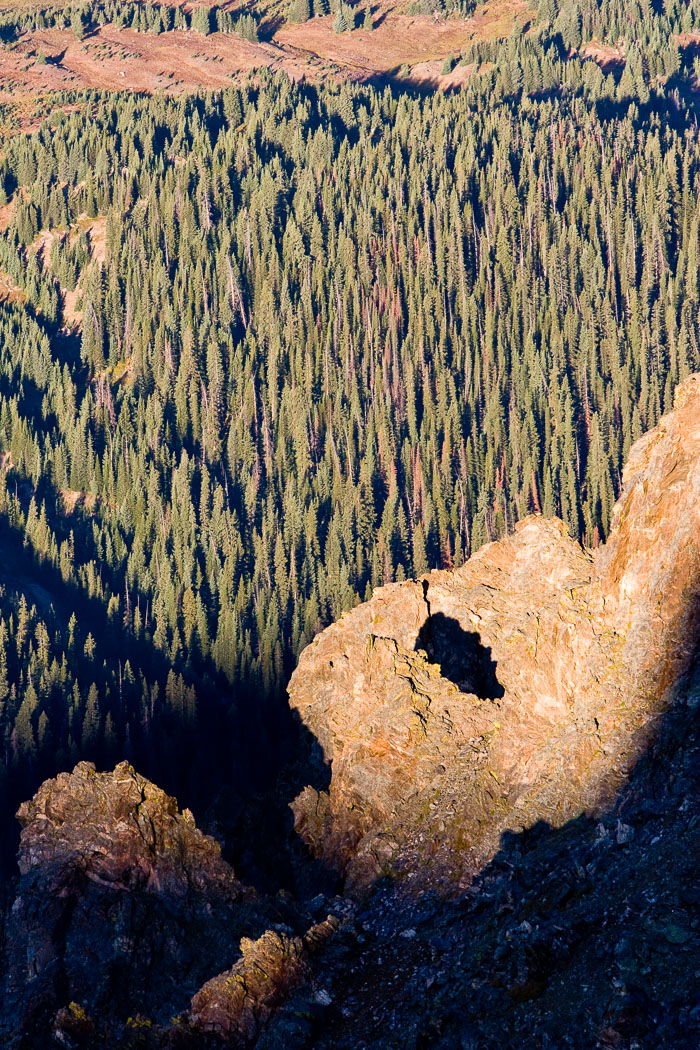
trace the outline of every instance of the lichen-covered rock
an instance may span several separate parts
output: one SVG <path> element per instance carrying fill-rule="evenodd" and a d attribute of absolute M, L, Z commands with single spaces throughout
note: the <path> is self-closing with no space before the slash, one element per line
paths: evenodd
<path fill-rule="evenodd" d="M 635 682 L 635 697 L 654 706 L 687 667 L 696 649 L 700 619 L 700 375 L 694 375 L 676 388 L 673 411 L 664 416 L 657 425 L 632 447 L 623 476 L 623 493 L 615 508 L 609 539 L 595 554 L 596 575 L 605 604 L 607 622 L 623 640 L 623 660 Z"/>
<path fill-rule="evenodd" d="M 678 388 L 674 411 L 632 449 L 608 544 L 593 554 L 571 539 L 561 521 L 532 517 L 520 523 L 513 534 L 480 550 L 459 570 L 431 572 L 418 581 L 389 585 L 319 635 L 303 653 L 289 687 L 291 705 L 319 741 L 333 771 L 328 795 L 307 789 L 293 803 L 297 829 L 313 852 L 345 875 L 350 886 L 368 886 L 383 870 L 412 879 L 411 886 L 463 884 L 494 852 L 504 829 L 517 830 L 543 820 L 556 825 L 609 799 L 639 755 L 679 673 L 688 665 L 695 644 L 700 578 L 700 377 L 693 377 Z"/>
<path fill-rule="evenodd" d="M 22 827 L 18 862 L 21 874 L 26 875 L 36 868 L 76 868 L 92 881 L 114 889 L 137 890 L 181 899 L 194 891 L 237 894 L 241 891 L 231 868 L 222 858 L 219 843 L 198 830 L 189 811 L 179 812 L 176 800 L 140 775 L 125 761 L 110 772 L 98 773 L 92 763 L 80 762 L 72 774 L 64 773 L 42 785 L 32 800 L 22 804 L 17 815 Z"/>
<path fill-rule="evenodd" d="M 7 1031 L 36 1037 L 40 1046 L 56 1014 L 55 1031 L 61 1033 L 72 1018 L 70 1003 L 100 1021 L 102 1037 L 115 1038 L 129 1015 L 164 1022 L 186 1006 L 197 987 L 237 957 L 240 935 L 265 929 L 270 917 L 260 915 L 254 898 L 242 888 L 215 841 L 199 832 L 189 812 L 180 813 L 174 800 L 123 763 L 109 773 L 98 773 L 92 764 L 80 763 L 72 774 L 63 774 L 43 784 L 33 799 L 21 807 L 20 881 L 6 928 L 7 970 L 4 986 L 2 1019 Z"/>

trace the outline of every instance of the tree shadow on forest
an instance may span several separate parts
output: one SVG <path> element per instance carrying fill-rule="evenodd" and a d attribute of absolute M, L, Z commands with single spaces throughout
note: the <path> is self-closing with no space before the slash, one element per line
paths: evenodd
<path fill-rule="evenodd" d="M 262 889 L 296 889 L 298 873 L 311 894 L 338 881 L 312 859 L 294 834 L 290 803 L 307 784 L 321 791 L 329 786 L 330 772 L 315 739 L 280 695 L 270 695 L 252 683 L 230 683 L 208 657 L 189 665 L 157 646 L 147 630 L 136 636 L 76 579 L 65 580 L 60 571 L 38 555 L 4 514 L 0 518 L 0 583 L 19 598 L 22 594 L 49 626 L 58 626 L 65 639 L 71 614 L 76 616 L 81 646 L 88 630 L 95 641 L 95 662 L 78 661 L 74 670 L 84 704 L 92 681 L 110 683 L 107 667 L 119 668 L 120 692 L 101 713 L 109 712 L 118 731 L 114 739 L 87 745 L 73 730 L 71 750 L 64 744 L 69 731 L 64 701 L 48 711 L 52 731 L 35 753 L 11 757 L 0 791 L 0 881 L 15 874 L 19 831 L 14 815 L 20 803 L 34 794 L 42 782 L 86 759 L 106 770 L 125 758 L 141 773 L 192 810 L 201 829 L 224 835 L 223 848 L 238 877 Z M 32 497 L 45 503 L 48 523 L 60 544 L 72 531 L 79 547 L 82 530 L 90 528 L 90 515 L 64 513 L 61 495 L 43 478 L 35 491 L 27 479 L 17 479 L 16 491 L 23 505 Z M 163 687 L 171 671 L 196 687 L 197 723 L 164 702 Z M 155 706 L 145 704 L 139 677 L 141 672 L 149 683 L 159 682 L 161 691 Z M 128 661 L 137 681 L 121 694 L 121 674 Z"/>
<path fill-rule="evenodd" d="M 388 12 L 377 6 L 371 9 L 371 13 L 373 22 L 373 28 L 376 29 L 382 25 L 386 20 Z"/>
<path fill-rule="evenodd" d="M 278 15 L 264 19 L 258 26 L 258 40 L 261 42 L 274 42 L 273 38 L 279 29 L 284 25 L 285 21 L 282 16 Z"/>
<path fill-rule="evenodd" d="M 427 97 L 435 93 L 437 82 L 428 78 L 418 81 L 410 79 L 410 75 L 403 75 L 403 66 L 397 66 L 388 70 L 370 75 L 363 82 L 380 91 L 388 87 L 415 98 Z"/>
<path fill-rule="evenodd" d="M 14 815 L 20 803 L 33 795 L 43 781 L 88 759 L 104 770 L 127 758 L 137 770 L 192 810 L 201 829 L 223 834 L 223 849 L 239 877 L 262 889 L 309 889 L 335 887 L 336 879 L 309 856 L 294 831 L 290 803 L 307 784 L 321 791 L 329 785 L 330 773 L 314 737 L 289 708 L 285 692 L 264 691 L 259 682 L 230 682 L 209 656 L 172 656 L 169 650 L 158 647 L 146 628 L 137 636 L 99 599 L 88 595 L 85 585 L 75 578 L 65 580 L 61 572 L 35 551 L 22 531 L 4 513 L 0 517 L 0 584 L 37 607 L 43 619 L 54 617 L 65 639 L 71 614 L 76 615 L 81 647 L 88 630 L 96 643 L 94 665 L 76 659 L 74 671 L 84 705 L 91 683 L 110 685 L 107 664 L 119 668 L 119 691 L 101 711 L 103 724 L 108 710 L 117 730 L 116 739 L 87 745 L 81 738 L 80 726 L 70 725 L 65 702 L 48 711 L 50 730 L 38 752 L 11 757 L 12 748 L 5 745 L 6 769 L 0 768 L 0 882 L 15 875 L 19 830 Z M 9 484 L 26 512 L 31 499 L 46 506 L 46 519 L 59 545 L 70 537 L 82 559 L 95 561 L 100 577 L 103 571 L 92 535 L 92 515 L 79 499 L 71 514 L 66 512 L 61 492 L 44 476 L 34 488 L 28 478 L 10 475 Z M 80 360 L 78 333 L 33 312 L 51 340 L 52 355 L 85 381 Z M 164 703 L 163 688 L 171 671 L 196 687 L 197 723 Z M 20 409 L 35 432 L 47 433 L 53 420 L 42 418 L 43 392 L 25 375 Z M 140 671 L 149 684 L 159 682 L 160 698 L 146 703 L 139 678 Z M 122 693 L 122 671 L 128 662 L 137 680 Z M 130 597 L 145 607 L 154 598 L 136 591 Z M 124 595 L 124 579 L 112 577 L 113 590 Z"/>
<path fill-rule="evenodd" d="M 505 691 L 496 675 L 497 665 L 491 655 L 491 649 L 482 644 L 479 633 L 465 631 L 458 620 L 439 612 L 430 615 L 421 628 L 415 648 L 425 651 L 430 661 L 440 666 L 442 676 L 455 684 L 463 692 L 475 695 L 481 699 L 500 699 Z"/>

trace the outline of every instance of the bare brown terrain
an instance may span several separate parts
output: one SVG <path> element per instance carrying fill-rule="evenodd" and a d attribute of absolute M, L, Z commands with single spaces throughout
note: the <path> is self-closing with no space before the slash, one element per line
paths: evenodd
<path fill-rule="evenodd" d="M 448 74 L 441 73 L 445 58 L 452 53 L 457 59 L 469 41 L 507 36 L 516 21 L 525 24 L 532 17 L 527 0 L 494 0 L 481 6 L 470 19 L 405 15 L 405 4 L 388 1 L 373 7 L 374 31 L 359 29 L 338 36 L 333 30 L 333 16 L 314 18 L 303 24 L 282 23 L 265 41 L 249 42 L 233 34 L 215 33 L 207 37 L 188 29 L 153 35 L 111 25 L 101 26 L 79 41 L 70 29 L 45 29 L 22 34 L 18 40 L 0 49 L 0 103 L 11 106 L 18 126 L 28 128 L 47 114 L 52 92 L 90 88 L 168 93 L 221 88 L 240 81 L 256 69 L 284 70 L 291 78 L 317 80 L 332 76 L 358 81 L 399 76 L 412 83 L 425 83 L 451 90 L 463 84 L 472 69 L 458 65 Z"/>
<path fill-rule="evenodd" d="M 321 59 L 334 64 L 359 80 L 393 72 L 408 65 L 412 79 L 441 79 L 441 67 L 449 53 L 458 56 L 467 44 L 476 39 L 491 39 L 508 35 L 516 21 L 527 22 L 531 16 L 527 0 L 496 0 L 483 6 L 469 19 L 451 18 L 439 20 L 431 16 L 410 16 L 403 13 L 403 5 L 390 4 L 374 9 L 375 29 L 371 31 L 358 30 L 339 36 L 332 31 L 332 17 L 314 19 L 302 24 L 285 24 L 275 35 L 274 40 L 283 48 L 306 54 L 313 60 Z M 450 86 L 460 82 L 464 75 L 464 68 L 443 78 Z"/>
<path fill-rule="evenodd" d="M 592 58 L 604 69 L 617 65 L 623 64 L 625 60 L 625 52 L 623 44 L 616 46 L 609 45 L 593 39 L 586 47 L 583 51 L 584 57 Z"/>

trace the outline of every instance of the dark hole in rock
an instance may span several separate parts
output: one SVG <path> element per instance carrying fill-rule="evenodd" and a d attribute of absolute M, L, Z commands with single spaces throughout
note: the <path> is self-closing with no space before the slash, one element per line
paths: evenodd
<path fill-rule="evenodd" d="M 478 632 L 466 632 L 457 620 L 442 613 L 436 613 L 429 616 L 420 631 L 415 650 L 424 650 L 430 661 L 440 666 L 442 676 L 454 683 L 462 692 L 474 694 L 482 699 L 498 699 L 504 695 L 504 688 L 498 680 L 496 672 L 497 665 L 491 656 L 491 648 L 483 645 Z"/>

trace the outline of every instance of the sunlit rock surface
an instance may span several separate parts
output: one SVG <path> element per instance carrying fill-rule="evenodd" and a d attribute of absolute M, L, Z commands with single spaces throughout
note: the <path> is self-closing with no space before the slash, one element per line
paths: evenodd
<path fill-rule="evenodd" d="M 240 884 L 216 841 L 198 830 L 189 811 L 179 812 L 176 801 L 122 762 L 112 772 L 98 773 L 92 764 L 83 762 L 70 774 L 45 782 L 32 800 L 21 806 L 20 880 L 5 932 L 6 962 L 2 1015 L 6 1033 L 34 1038 L 27 1045 L 41 1045 L 49 1029 L 63 1046 L 80 1045 L 81 1033 L 116 1045 L 132 1028 L 169 1040 L 173 1017 L 185 1011 L 202 985 L 246 956 L 246 937 L 263 937 L 268 926 L 288 916 L 278 901 L 262 901 Z M 266 984 L 265 1010 L 248 997 L 245 1009 L 262 1023 L 292 984 L 285 974 L 278 984 L 272 976 Z M 247 1030 L 236 1002 L 229 1003 L 229 1030 Z M 302 965 L 295 978 L 298 984 L 307 974 Z"/>
<path fill-rule="evenodd" d="M 463 886 L 494 852 L 504 829 L 518 830 L 543 820 L 556 825 L 609 801 L 640 754 L 679 674 L 687 667 L 695 647 L 700 573 L 700 378 L 694 375 L 678 388 L 674 410 L 632 448 L 608 543 L 594 552 L 582 549 L 558 519 L 528 518 L 509 537 L 482 548 L 459 570 L 431 572 L 418 581 L 389 585 L 319 635 L 303 653 L 290 685 L 291 704 L 321 745 L 332 772 L 329 793 L 306 789 L 293 803 L 297 829 L 314 853 L 346 876 L 349 887 L 367 887 L 381 872 L 409 880 L 417 890 L 439 880 L 443 888 Z"/>

